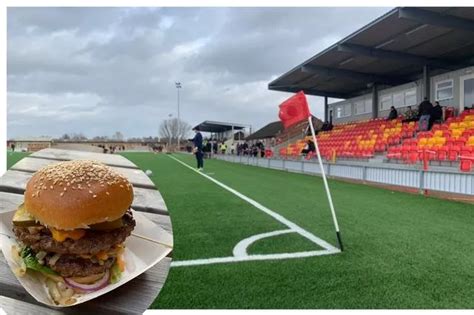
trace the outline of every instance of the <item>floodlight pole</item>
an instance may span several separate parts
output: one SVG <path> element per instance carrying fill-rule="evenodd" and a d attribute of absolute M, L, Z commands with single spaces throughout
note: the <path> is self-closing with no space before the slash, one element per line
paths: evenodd
<path fill-rule="evenodd" d="M 172 135 L 171 128 L 167 127 L 170 129 L 169 132 L 169 141 L 167 147 L 168 147 L 167 150 L 169 152 L 171 151 L 171 147 Z M 169 114 L 168 117 L 171 118 L 172 116 L 172 114 Z M 168 125 L 172 124 L 171 123 L 171 120 L 169 121 L 170 123 Z"/>
<path fill-rule="evenodd" d="M 321 173 L 327 196 L 329 203 L 332 216 L 336 232 L 340 250 L 343 251 L 343 246 L 341 237 L 338 223 L 331 195 L 327 181 L 321 156 L 318 144 L 316 137 L 312 119 L 312 114 L 308 118 L 309 125 L 311 129 L 312 136 L 315 147 L 318 160 L 321 169 Z"/>
<path fill-rule="evenodd" d="M 179 153 L 180 145 L 180 90 L 182 87 L 180 82 L 175 82 L 175 84 L 177 91 L 177 114 L 178 118 L 177 125 L 178 132 L 177 137 L 177 149 Z"/>

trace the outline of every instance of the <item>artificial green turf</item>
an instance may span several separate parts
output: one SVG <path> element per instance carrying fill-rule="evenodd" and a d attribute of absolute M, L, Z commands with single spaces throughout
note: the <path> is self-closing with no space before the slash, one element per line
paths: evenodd
<path fill-rule="evenodd" d="M 474 308 L 473 264 L 474 260 L 474 205 L 402 193 L 361 185 L 329 180 L 347 251 L 336 255 L 272 261 L 260 261 L 171 268 L 166 284 L 152 307 L 157 308 Z M 166 156 L 146 153 L 123 154 L 145 170 L 154 170 L 152 178 L 163 195 L 171 214 L 175 239 L 174 260 L 229 256 L 233 247 L 240 240 L 251 235 L 281 229 L 285 227 L 212 183 Z M 328 211 L 320 178 L 316 177 L 235 164 L 213 160 L 205 160 L 205 168 L 212 176 L 274 210 L 318 236 L 333 237 L 333 231 L 325 215 Z M 250 251 L 282 250 L 286 242 L 293 248 L 306 249 L 306 240 L 298 238 L 294 241 L 282 240 L 275 236 L 273 249 L 271 237 L 251 246 Z M 194 166 L 192 156 L 177 156 Z"/>
<path fill-rule="evenodd" d="M 298 233 L 291 233 L 289 234 L 285 234 L 274 236 L 268 238 L 262 239 L 250 245 L 247 250 L 248 254 L 263 254 L 286 253 L 291 253 L 296 252 L 307 251 L 322 250 L 323 248 L 315 244 L 311 241 L 301 237 Z"/>
<path fill-rule="evenodd" d="M 331 180 L 330 182 L 346 248 L 344 254 L 273 261 L 261 261 L 172 268 L 164 288 L 152 307 L 158 308 L 474 308 L 473 264 L 474 258 L 474 209 L 473 205 L 408 194 Z M 231 248 L 240 237 L 247 235 L 237 233 L 253 222 L 255 228 L 261 224 L 269 224 L 258 211 L 245 210 L 242 216 L 235 216 L 238 199 L 163 155 L 131 154 L 126 156 L 144 169 L 154 169 L 154 179 L 170 209 L 174 229 L 176 260 L 186 257 L 197 257 L 201 247 L 210 252 L 209 245 L 220 247 L 221 241 Z M 321 216 L 328 211 L 320 179 L 316 177 L 246 166 L 213 160 L 205 160 L 205 170 L 219 180 L 258 201 L 319 236 L 332 233 L 327 222 L 321 222 Z M 204 205 L 207 210 L 196 215 L 190 210 L 197 204 L 201 206 L 202 194 L 215 197 Z M 213 243 L 204 240 L 208 237 L 232 234 Z M 193 157 L 177 156 L 194 166 Z M 215 230 L 212 235 L 202 236 L 207 229 Z M 271 231 L 270 226 L 261 229 Z M 202 218 L 203 213 L 211 214 Z M 196 236 L 200 242 L 193 241 Z"/>
<path fill-rule="evenodd" d="M 238 242 L 253 235 L 282 229 L 286 227 L 225 190 L 219 188 L 213 183 L 176 162 L 165 155 L 161 155 L 137 153 L 123 153 L 123 155 L 144 169 L 153 171 L 152 179 L 163 196 L 168 207 L 173 225 L 173 230 L 175 245 L 173 256 L 175 260 L 182 260 L 232 256 L 232 250 Z M 303 250 L 308 247 L 307 240 L 302 237 L 297 237 L 293 240 L 294 246 L 294 251 Z M 175 226 L 174 222 L 182 222 Z M 315 245 L 313 249 L 321 249 Z"/>
<path fill-rule="evenodd" d="M 29 155 L 31 153 L 21 152 L 15 152 L 7 151 L 7 169 L 8 169 L 20 160 L 25 157 Z"/>

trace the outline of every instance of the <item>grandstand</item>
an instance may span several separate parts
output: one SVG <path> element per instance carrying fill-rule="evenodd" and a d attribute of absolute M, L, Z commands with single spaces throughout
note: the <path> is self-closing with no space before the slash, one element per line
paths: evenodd
<path fill-rule="evenodd" d="M 441 162 L 449 162 L 442 165 L 447 166 L 454 166 L 458 164 L 461 172 L 472 172 L 474 157 L 474 110 L 466 110 L 458 117 L 448 118 L 444 123 L 434 125 L 431 131 L 418 132 L 418 122 L 402 122 L 402 116 L 395 120 L 375 119 L 364 122 L 347 123 L 338 125 L 331 131 L 323 131 L 317 136 L 322 156 L 327 160 L 335 161 L 336 158 L 367 159 L 372 158 L 378 154 L 386 157 L 388 163 L 392 160 L 401 161 L 407 164 L 423 163 L 426 170 L 426 164 L 432 161 Z M 306 137 L 279 149 L 280 156 L 284 158 L 292 157 L 298 159 L 306 141 L 312 137 Z M 314 155 L 308 155 L 305 159 L 311 159 Z"/>
<path fill-rule="evenodd" d="M 440 8 L 434 7 L 412 8 L 399 7 L 392 10 L 269 83 L 269 89 L 286 92 L 297 92 L 324 97 L 324 120 L 334 124 L 332 131 L 319 131 L 317 138 L 321 154 L 325 161 L 326 172 L 333 176 L 418 189 L 421 193 L 429 189 L 457 194 L 474 195 L 474 57 L 474 43 L 471 39 L 474 31 L 474 8 Z M 273 158 L 269 162 L 254 161 L 250 158 L 223 158 L 235 162 L 300 172 L 317 173 L 314 152 L 303 156 L 301 152 L 310 136 L 300 133 L 292 131 L 292 137 L 282 137 L 280 143 L 274 147 Z M 430 131 L 419 131 L 418 122 L 406 119 L 403 115 L 409 106 L 415 108 L 424 98 L 439 102 L 443 109 L 443 122 L 434 125 Z M 386 119 L 392 105 L 401 115 L 391 121 Z M 329 98 L 340 100 L 329 103 Z"/>
<path fill-rule="evenodd" d="M 412 136 L 416 127 L 416 123 L 412 122 L 403 124 L 400 117 L 398 120 L 387 121 L 383 119 L 376 119 L 365 122 L 349 123 L 338 125 L 331 131 L 321 131 L 317 137 L 322 156 L 329 160 L 339 157 L 350 158 L 362 158 L 366 159 L 374 156 L 375 152 L 384 152 L 389 145 L 397 144 L 402 137 Z M 279 150 L 280 156 L 286 157 L 290 156 L 294 157 L 298 157 L 307 140 L 312 138 L 308 136 Z M 310 154 L 307 159 L 311 158 Z"/>

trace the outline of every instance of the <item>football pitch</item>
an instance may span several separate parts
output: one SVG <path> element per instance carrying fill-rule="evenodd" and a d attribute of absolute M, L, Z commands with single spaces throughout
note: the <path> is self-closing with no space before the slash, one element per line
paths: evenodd
<path fill-rule="evenodd" d="M 346 251 L 339 253 L 336 249 L 336 236 L 321 178 L 312 176 L 242 165 L 216 160 L 205 160 L 205 177 L 185 165 L 195 166 L 194 156 L 182 154 L 123 153 L 143 170 L 152 170 L 152 179 L 160 191 L 167 205 L 172 219 L 175 245 L 173 252 L 173 264 L 164 288 L 151 308 L 417 308 L 474 308 L 474 205 L 397 192 L 334 180 L 329 181 Z"/>

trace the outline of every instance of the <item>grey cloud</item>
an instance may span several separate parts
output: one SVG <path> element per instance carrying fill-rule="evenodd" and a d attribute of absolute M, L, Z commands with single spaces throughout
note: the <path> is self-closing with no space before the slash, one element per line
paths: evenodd
<path fill-rule="evenodd" d="M 238 122 L 252 124 L 254 130 L 277 118 L 277 105 L 291 94 L 266 90 L 268 82 L 388 10 L 381 8 L 8 8 L 8 77 L 8 137 L 50 134 L 57 137 L 65 132 L 83 132 L 89 136 L 111 134 L 119 129 L 126 137 L 156 135 L 159 122 L 170 114 L 176 115 L 176 97 L 175 80 L 183 83 L 181 111 L 182 117 L 193 125 L 205 119 Z M 322 112 L 322 98 L 309 97 L 313 112 L 320 116 Z"/>

